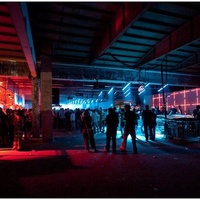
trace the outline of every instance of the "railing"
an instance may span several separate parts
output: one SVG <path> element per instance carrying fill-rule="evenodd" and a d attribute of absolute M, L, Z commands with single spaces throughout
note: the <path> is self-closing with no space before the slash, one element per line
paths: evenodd
<path fill-rule="evenodd" d="M 172 116 L 174 117 L 170 117 L 168 116 L 165 120 L 164 116 L 158 116 L 157 119 L 157 130 L 160 130 L 158 131 L 167 137 L 165 138 L 174 139 L 195 140 L 200 140 L 200 121 L 197 120 L 192 117 L 185 116 L 183 115 L 181 116 L 177 115 Z"/>
<path fill-rule="evenodd" d="M 169 138 L 171 137 L 175 139 L 180 139 L 193 140 L 198 137 L 200 136 L 200 121 L 189 119 L 190 120 L 185 120 L 181 119 L 183 120 L 167 120 L 166 123 L 167 124 L 166 129 L 166 133 Z"/>

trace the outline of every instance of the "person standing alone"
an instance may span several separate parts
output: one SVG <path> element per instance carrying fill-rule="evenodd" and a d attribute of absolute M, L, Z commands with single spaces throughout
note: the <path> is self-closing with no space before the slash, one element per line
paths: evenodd
<path fill-rule="evenodd" d="M 151 121 L 152 133 L 152 139 L 154 142 L 155 139 L 156 133 L 156 129 L 157 121 L 156 123 L 157 116 L 155 112 L 155 108 L 152 108 L 152 117 Z"/>
<path fill-rule="evenodd" d="M 82 129 L 84 144 L 85 149 L 89 152 L 89 142 L 91 146 L 94 150 L 94 152 L 98 152 L 98 149 L 97 151 L 94 137 L 94 133 L 92 129 L 92 119 L 90 115 L 89 110 L 85 110 L 84 113 L 81 118 L 82 124 Z"/>
<path fill-rule="evenodd" d="M 106 138 L 106 145 L 105 149 L 108 153 L 110 150 L 110 141 L 112 137 L 112 152 L 115 153 L 116 153 L 116 141 L 117 129 L 119 121 L 118 115 L 114 110 L 113 108 L 109 108 L 108 111 L 108 115 L 106 117 L 105 124 L 107 125 Z"/>
<path fill-rule="evenodd" d="M 126 106 L 125 104 L 125 114 L 124 112 L 125 120 L 125 124 L 124 135 L 122 143 L 120 147 L 121 152 L 122 151 L 126 151 L 127 138 L 129 134 L 131 135 L 133 148 L 134 153 L 137 154 L 136 140 L 135 123 L 136 119 L 137 121 L 137 117 L 135 112 L 130 110 L 131 106 L 127 104 Z"/>
<path fill-rule="evenodd" d="M 143 110 L 142 115 L 144 130 L 146 141 L 148 142 L 149 135 L 148 132 L 150 133 L 150 139 L 153 140 L 154 140 L 152 132 L 152 112 L 149 108 L 149 105 L 146 105 L 145 108 L 145 110 Z"/>

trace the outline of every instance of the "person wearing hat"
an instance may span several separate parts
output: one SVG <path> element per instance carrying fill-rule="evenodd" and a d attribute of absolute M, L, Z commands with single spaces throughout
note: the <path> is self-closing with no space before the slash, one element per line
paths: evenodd
<path fill-rule="evenodd" d="M 125 114 L 124 112 L 125 118 L 125 124 L 124 135 L 122 143 L 120 147 L 120 149 L 122 152 L 126 151 L 127 138 L 129 134 L 131 135 L 133 148 L 134 153 L 137 154 L 136 138 L 135 125 L 135 120 L 137 120 L 137 117 L 135 112 L 130 110 L 131 108 L 129 104 L 128 104 L 126 105 L 125 106 Z"/>

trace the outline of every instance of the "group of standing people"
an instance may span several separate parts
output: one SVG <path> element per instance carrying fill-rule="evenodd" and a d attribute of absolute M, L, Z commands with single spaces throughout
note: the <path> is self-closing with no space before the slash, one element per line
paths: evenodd
<path fill-rule="evenodd" d="M 0 146 L 3 147 L 9 146 L 12 145 L 12 149 L 20 150 L 21 146 L 22 137 L 24 134 L 24 139 L 27 139 L 27 134 L 31 132 L 32 126 L 32 110 L 30 109 L 20 109 L 14 110 L 10 109 L 6 109 L 6 111 L 5 113 L 1 107 L 0 109 Z"/>
<path fill-rule="evenodd" d="M 61 108 L 58 110 L 54 109 L 52 110 L 53 122 L 53 128 L 56 129 L 66 129 L 66 131 L 71 131 L 80 130 L 81 126 L 81 121 L 80 117 L 82 113 L 84 110 L 79 108 L 73 109 L 65 108 Z M 104 109 L 101 108 L 97 109 L 92 109 L 94 110 L 89 109 L 90 116 L 92 117 L 92 129 L 95 133 L 100 132 L 104 133 L 105 129 L 105 123 L 104 123 L 107 111 L 107 109 Z"/>
<path fill-rule="evenodd" d="M 124 125 L 123 136 L 123 140 L 121 144 L 120 149 L 122 152 L 126 152 L 127 140 L 128 136 L 130 135 L 132 139 L 132 143 L 133 149 L 134 154 L 137 154 L 136 135 L 136 128 L 137 124 L 138 116 L 135 110 L 131 110 L 131 106 L 127 104 L 124 108 L 123 119 Z M 109 108 L 104 122 L 106 127 L 107 127 L 106 132 L 106 144 L 104 149 L 106 152 L 110 152 L 111 142 L 112 140 L 112 153 L 116 154 L 116 139 L 118 126 L 122 117 L 115 111 L 115 108 Z M 91 146 L 93 150 L 94 148 L 94 152 L 97 152 L 94 136 L 94 132 L 92 129 L 92 118 L 90 114 L 89 110 L 85 110 L 82 114 L 81 117 L 82 125 L 82 129 L 81 129 L 83 134 L 84 144 L 85 149 L 89 152 L 89 143 Z M 145 109 L 142 113 L 142 117 L 143 121 L 145 136 L 147 142 L 149 138 L 154 141 L 155 139 L 156 117 L 155 109 L 150 110 L 148 104 L 147 106 L 146 104 Z"/>
<path fill-rule="evenodd" d="M 115 153 L 116 153 L 116 141 L 117 129 L 119 121 L 118 115 L 115 111 L 114 108 L 110 108 L 108 109 L 108 113 L 106 116 L 104 123 L 107 127 L 106 134 L 106 145 L 105 149 L 108 153 L 110 150 L 110 143 L 112 139 L 112 152 Z M 89 142 L 94 152 L 98 152 L 98 149 L 97 151 L 95 141 L 94 137 L 94 133 L 95 133 L 92 128 L 92 117 L 88 109 L 87 109 L 82 113 L 81 118 L 82 124 L 82 128 L 81 130 L 83 135 L 84 145 L 85 149 L 89 152 Z"/>

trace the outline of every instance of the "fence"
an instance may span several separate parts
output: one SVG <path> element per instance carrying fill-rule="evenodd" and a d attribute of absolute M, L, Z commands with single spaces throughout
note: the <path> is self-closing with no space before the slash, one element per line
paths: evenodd
<path fill-rule="evenodd" d="M 200 121 L 189 119 L 177 119 L 179 120 L 175 119 L 177 120 L 166 120 L 166 133 L 168 138 L 178 139 L 193 140 L 194 140 L 200 136 Z"/>

